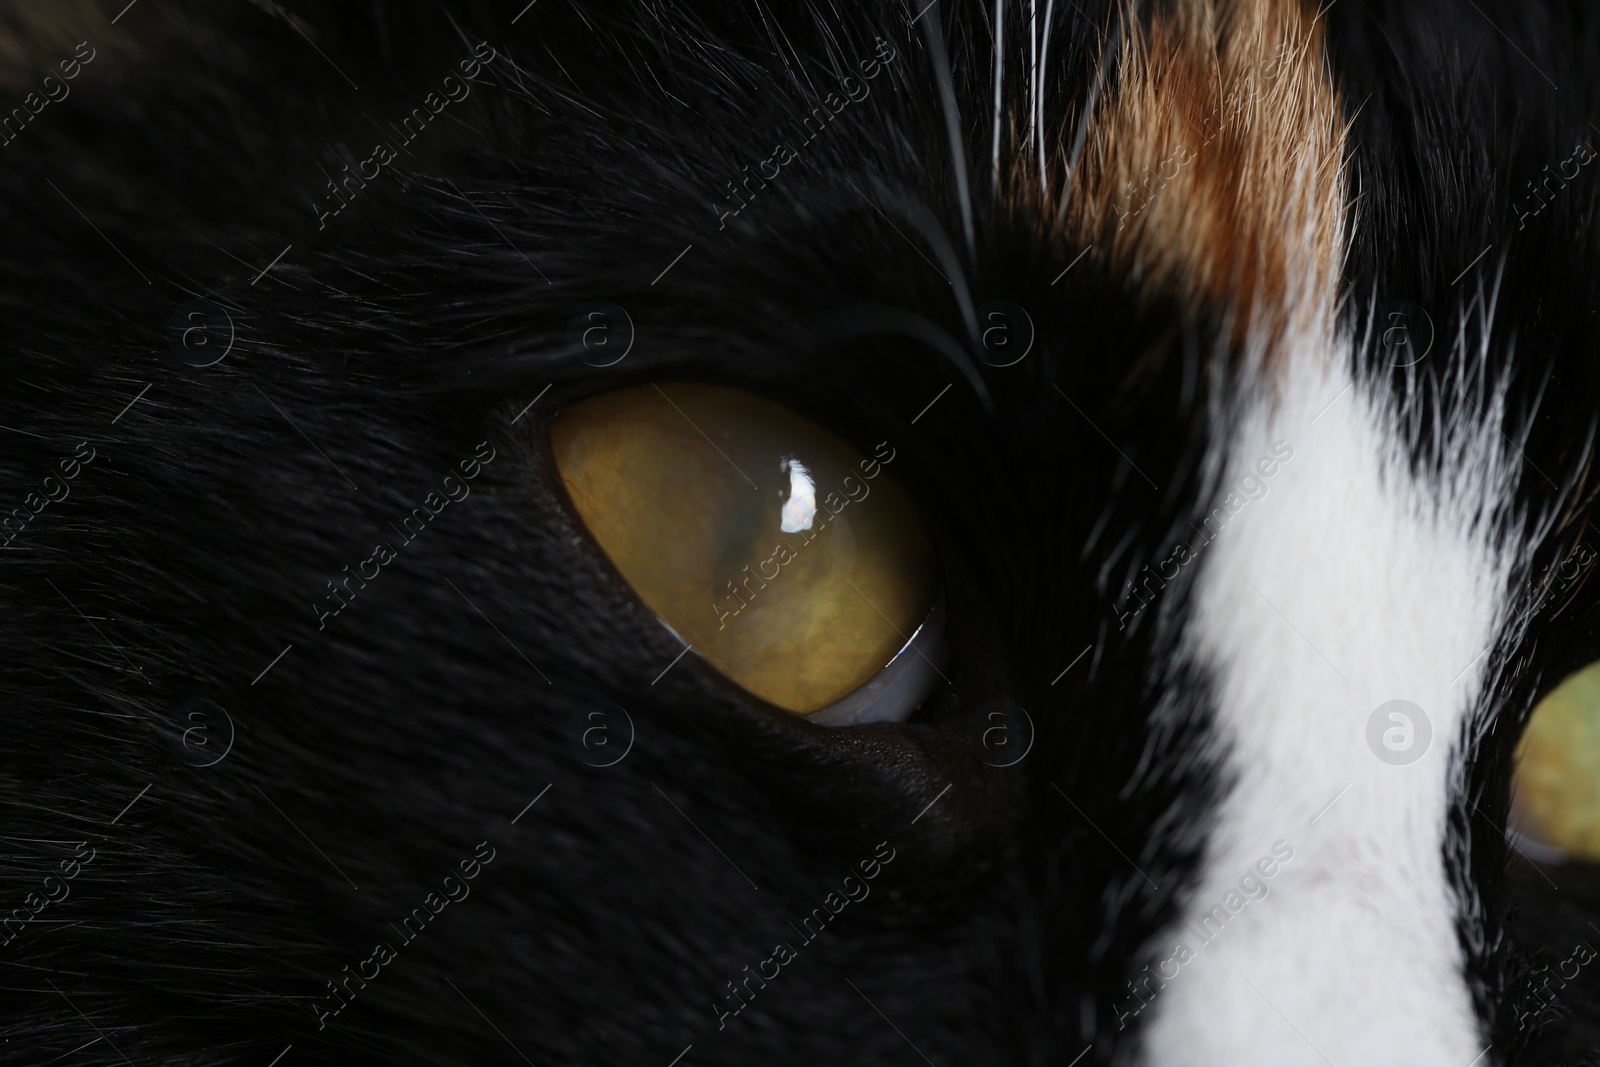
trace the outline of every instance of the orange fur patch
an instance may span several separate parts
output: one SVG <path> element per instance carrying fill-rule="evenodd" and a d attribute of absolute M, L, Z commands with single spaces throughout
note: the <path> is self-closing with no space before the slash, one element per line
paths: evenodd
<path fill-rule="evenodd" d="M 1055 230 L 1074 244 L 1089 245 L 1110 271 L 1143 292 L 1176 294 L 1200 312 L 1221 314 L 1233 339 L 1260 358 L 1277 349 L 1286 332 L 1330 331 L 1344 252 L 1345 202 L 1342 163 L 1347 127 L 1325 58 L 1322 25 L 1299 0 L 1170 0 L 1145 27 L 1125 18 L 1116 84 L 1107 86 L 1089 119 L 1076 173 L 1065 173 L 1077 131 L 1069 122 L 1058 149 L 1065 194 L 1048 206 Z"/>

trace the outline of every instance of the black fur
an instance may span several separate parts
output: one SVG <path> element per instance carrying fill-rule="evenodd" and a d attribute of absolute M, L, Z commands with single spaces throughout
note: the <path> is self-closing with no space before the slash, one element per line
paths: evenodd
<path fill-rule="evenodd" d="M 988 195 L 992 7 L 919 4 L 540 4 L 142 1 L 110 25 L 114 1 L 81 34 L 104 53 L 0 155 L 8 357 L 0 415 L 7 511 L 87 440 L 95 458 L 3 549 L 5 912 L 88 845 L 95 858 L 1 950 L 5 1063 L 269 1064 L 352 1063 L 996 1063 L 1110 1063 L 1135 1051 L 1115 1008 L 1199 858 L 1223 779 L 1208 743 L 1208 679 L 1171 658 L 1187 589 L 1175 585 L 1149 620 L 1119 631 L 1113 595 L 1201 509 L 1218 382 L 1198 367 L 1218 332 L 1083 266 L 1051 284 L 1081 250 L 1047 242 Z M 906 723 L 830 731 L 759 704 L 686 656 L 625 584 L 573 517 L 552 471 L 543 427 L 564 403 L 629 383 L 706 379 L 769 394 L 863 447 L 888 439 L 941 552 L 955 646 L 952 682 Z M 1452 337 L 1467 288 L 1501 282 L 1494 337 L 1524 360 L 1513 387 L 1530 460 L 1563 485 L 1524 478 L 1530 509 L 1564 498 L 1597 396 L 1594 177 L 1518 232 L 1511 189 L 1600 116 L 1594 20 L 1579 6 L 1480 1 L 1527 61 L 1460 3 L 1385 6 L 1344 0 L 1331 11 L 1333 66 L 1357 112 L 1358 237 L 1345 273 L 1348 294 L 1415 301 Z M 1478 1000 L 1499 1050 L 1532 1065 L 1600 1063 L 1595 971 L 1535 1028 L 1506 1022 L 1529 958 L 1560 957 L 1599 911 L 1576 870 L 1558 908 L 1516 908 L 1542 882 L 1507 862 L 1502 829 L 1517 713 L 1597 649 L 1596 595 L 1583 584 L 1498 655 L 1509 717 L 1479 747 L 1456 865 L 1483 911 L 1463 924 Z M 328 176 L 352 169 L 482 41 L 494 50 L 477 83 L 319 229 Z M 735 216 L 726 189 L 791 133 L 837 73 L 889 48 L 879 76 Z M 1100 5 L 1056 4 L 1049 115 L 1076 116 L 1112 17 Z M 997 299 L 1028 308 L 1039 337 L 1029 359 L 1003 370 L 982 365 L 973 310 Z M 635 736 L 626 759 L 598 770 L 573 747 L 573 717 L 604 702 L 625 707 Z M 623 363 L 597 370 L 575 337 L 573 318 L 602 303 L 626 309 L 637 338 Z M 980 741 L 995 699 L 1021 705 L 1037 733 L 1027 760 L 998 770 Z M 895 857 L 814 941 L 795 928 L 883 843 Z M 483 443 L 495 458 L 419 535 L 394 529 Z M 396 926 L 483 844 L 494 857 L 412 942 Z M 398 556 L 332 617 L 326 588 L 382 541 Z M 388 941 L 399 951 L 337 1015 L 327 985 Z M 798 953 L 736 1016 L 727 994 L 782 942 Z M 953 115 L 970 191 L 962 202 L 947 119 Z M 1586 506 L 1563 515 L 1565 546 L 1585 535 Z M 946 49 L 954 114 L 943 103 L 936 48 Z M 1171 672 L 1186 680 L 1182 705 L 1157 699 Z"/>

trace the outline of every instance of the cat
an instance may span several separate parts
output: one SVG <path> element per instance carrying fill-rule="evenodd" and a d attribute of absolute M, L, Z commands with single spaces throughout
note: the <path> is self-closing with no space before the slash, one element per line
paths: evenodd
<path fill-rule="evenodd" d="M 1504 1065 L 1600 1064 L 1600 873 L 1527 859 L 1507 831 L 1513 750 L 1535 701 L 1600 653 L 1588 537 L 1600 364 L 1594 146 L 1600 142 L 1599 25 L 1577 4 L 1504 0 L 1298 0 L 718 2 L 65 0 L 0 8 L 6 367 L 0 407 L 4 690 L 1 1064 L 491 1064 Z M 588 398 L 673 381 L 732 387 L 780 404 L 866 456 L 881 445 L 938 558 L 945 653 L 888 717 L 807 718 L 757 698 L 656 616 L 580 515 L 551 450 L 551 428 Z"/>

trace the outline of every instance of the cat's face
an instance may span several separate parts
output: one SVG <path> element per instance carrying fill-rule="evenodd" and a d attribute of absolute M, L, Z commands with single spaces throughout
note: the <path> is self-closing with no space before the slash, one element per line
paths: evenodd
<path fill-rule="evenodd" d="M 5 83 L 27 112 L 6 128 L 7 451 L 5 752 L 8 1031 L 0 1062 L 254 1063 L 1439 1065 L 1589 1063 L 1600 1053 L 1600 872 L 1508 833 L 1513 753 L 1534 702 L 1600 652 L 1587 542 L 1596 390 L 1595 28 L 1580 15 L 1493 2 L 1407 6 L 1194 0 L 1089 10 L 1074 3 L 372 6 L 151 4 L 114 12 L 81 5 L 6 15 L 23 48 Z"/>

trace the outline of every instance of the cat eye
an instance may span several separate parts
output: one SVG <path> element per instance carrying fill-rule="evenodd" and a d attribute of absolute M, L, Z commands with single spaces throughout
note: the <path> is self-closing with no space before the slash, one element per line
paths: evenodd
<path fill-rule="evenodd" d="M 1600 862 L 1600 663 L 1595 663 L 1567 678 L 1536 706 L 1518 746 L 1513 791 L 1512 825 L 1531 847 L 1526 850 L 1535 858 Z"/>
<path fill-rule="evenodd" d="M 942 617 L 936 556 L 911 500 L 885 473 L 897 454 L 887 441 L 865 456 L 817 425 L 773 401 L 730 387 L 679 382 L 623 388 L 569 405 L 549 426 L 556 468 L 576 511 L 615 567 L 647 606 L 704 661 L 754 696 L 788 711 L 831 725 L 906 718 L 941 679 Z"/>

